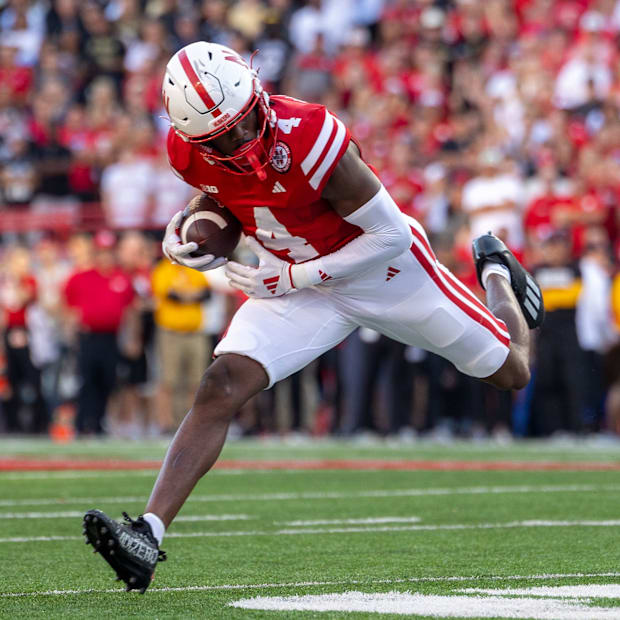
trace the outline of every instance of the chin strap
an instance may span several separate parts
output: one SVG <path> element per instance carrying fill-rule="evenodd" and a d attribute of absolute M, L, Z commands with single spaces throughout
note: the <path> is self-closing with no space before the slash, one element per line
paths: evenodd
<path fill-rule="evenodd" d="M 256 155 L 252 151 L 246 156 L 249 163 L 252 168 L 256 174 L 260 181 L 264 181 L 266 179 L 267 175 L 264 169 Z"/>

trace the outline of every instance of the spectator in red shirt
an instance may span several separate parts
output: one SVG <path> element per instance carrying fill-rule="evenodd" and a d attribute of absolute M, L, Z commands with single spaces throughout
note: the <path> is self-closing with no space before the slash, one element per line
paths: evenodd
<path fill-rule="evenodd" d="M 524 214 L 524 226 L 530 247 L 535 255 L 540 244 L 555 233 L 566 231 L 572 239 L 572 252 L 574 257 L 579 257 L 583 248 L 583 241 L 585 230 L 588 225 L 602 224 L 606 217 L 606 208 L 595 191 L 587 191 L 577 185 L 574 191 L 567 194 L 557 194 L 549 184 L 545 192 L 528 205 Z M 536 258 L 532 256 L 535 263 Z"/>
<path fill-rule="evenodd" d="M 68 174 L 70 187 L 73 194 L 81 200 L 86 202 L 93 201 L 97 195 L 95 167 L 97 162 L 96 141 L 96 133 L 90 129 L 87 121 L 84 107 L 79 104 L 73 104 L 68 110 L 62 126 L 59 131 L 59 137 L 61 144 L 70 150 L 72 156 Z"/>
<path fill-rule="evenodd" d="M 147 395 L 145 388 L 153 375 L 149 362 L 152 356 L 146 354 L 154 346 L 155 326 L 153 313 L 154 303 L 151 281 L 154 247 L 148 238 L 140 232 L 130 231 L 123 234 L 119 241 L 117 254 L 119 264 L 132 281 L 132 286 L 135 293 L 135 320 L 126 325 L 127 329 L 119 338 L 120 358 L 118 375 L 119 379 L 118 417 L 116 421 L 114 432 L 121 437 L 138 438 L 146 431 L 152 431 L 155 427 L 154 420 L 151 420 L 151 400 Z"/>
<path fill-rule="evenodd" d="M 294 61 L 291 82 L 291 87 L 300 98 L 312 100 L 318 100 L 331 85 L 334 62 L 331 55 L 325 50 L 323 33 L 317 33 L 313 49 L 307 53 L 300 53 L 296 56 Z"/>
<path fill-rule="evenodd" d="M 21 66 L 16 63 L 17 47 L 6 45 L 0 45 L 0 88 L 8 90 L 13 104 L 21 105 L 25 104 L 32 87 L 33 73 L 30 67 Z"/>
<path fill-rule="evenodd" d="M 412 156 L 410 146 L 401 142 L 393 145 L 388 158 L 386 167 L 382 170 L 381 179 L 400 209 L 409 215 L 415 216 L 414 201 L 423 188 L 423 179 L 421 173 L 412 166 Z"/>
<path fill-rule="evenodd" d="M 65 286 L 65 298 L 78 334 L 78 368 L 81 378 L 76 424 L 76 431 L 81 434 L 103 434 L 103 422 L 109 397 L 115 386 L 118 356 L 117 336 L 124 321 L 130 320 L 134 291 L 129 276 L 117 266 L 115 254 L 115 237 L 110 231 L 100 231 L 95 237 L 95 260 L 93 268 L 78 272 L 71 276 Z"/>

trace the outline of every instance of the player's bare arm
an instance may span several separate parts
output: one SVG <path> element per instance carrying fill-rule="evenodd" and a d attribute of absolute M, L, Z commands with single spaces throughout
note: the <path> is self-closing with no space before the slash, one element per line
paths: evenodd
<path fill-rule="evenodd" d="M 381 189 L 381 182 L 361 158 L 359 151 L 354 142 L 350 142 L 345 153 L 334 170 L 322 194 L 322 198 L 326 199 L 340 216 L 344 218 L 350 215 L 370 200 Z"/>

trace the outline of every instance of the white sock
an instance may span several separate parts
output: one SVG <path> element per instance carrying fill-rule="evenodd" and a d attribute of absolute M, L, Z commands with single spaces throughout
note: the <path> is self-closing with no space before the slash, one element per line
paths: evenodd
<path fill-rule="evenodd" d="M 152 532 L 159 545 L 161 545 L 165 531 L 165 526 L 161 519 L 156 515 L 152 513 L 145 513 L 143 516 L 144 520 L 150 525 Z"/>
<path fill-rule="evenodd" d="M 490 274 L 494 273 L 506 278 L 510 284 L 511 282 L 511 277 L 509 269 L 505 265 L 493 262 L 487 260 L 483 266 L 481 277 L 482 284 L 485 291 L 487 287 L 487 280 Z"/>

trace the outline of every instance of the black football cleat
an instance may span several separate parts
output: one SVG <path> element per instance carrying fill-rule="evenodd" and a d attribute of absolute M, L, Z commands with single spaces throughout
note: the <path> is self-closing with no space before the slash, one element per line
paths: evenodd
<path fill-rule="evenodd" d="M 95 553 L 100 553 L 116 573 L 117 579 L 126 583 L 126 592 L 134 589 L 138 590 L 143 594 L 151 582 L 157 563 L 166 560 L 166 553 L 160 549 L 149 524 L 141 516 L 134 520 L 123 512 L 125 523 L 120 523 L 112 519 L 100 510 L 88 510 L 85 515 L 83 521 L 83 532 L 86 538 L 86 544 L 92 545 Z"/>
<path fill-rule="evenodd" d="M 473 255 L 476 266 L 478 280 L 482 286 L 481 278 L 484 262 L 489 261 L 504 265 L 509 269 L 511 277 L 511 286 L 528 325 L 531 330 L 542 325 L 545 315 L 541 289 L 532 276 L 525 270 L 512 253 L 501 240 L 490 233 L 475 238 L 472 244 Z"/>

